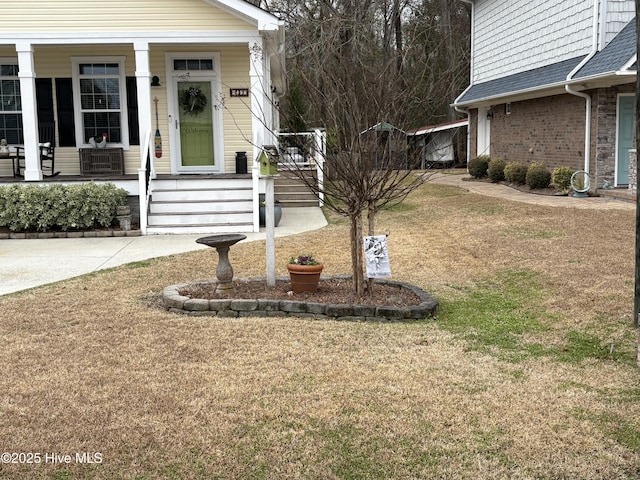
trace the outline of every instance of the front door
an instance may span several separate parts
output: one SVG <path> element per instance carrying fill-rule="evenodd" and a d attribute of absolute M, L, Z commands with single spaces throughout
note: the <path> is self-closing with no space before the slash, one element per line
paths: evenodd
<path fill-rule="evenodd" d="M 616 154 L 616 165 L 615 186 L 629 185 L 629 150 L 633 148 L 634 117 L 635 101 L 635 97 L 626 95 L 618 97 L 618 116 Z"/>
<path fill-rule="evenodd" d="M 166 77 L 171 79 L 170 89 L 168 93 L 172 171 L 176 173 L 219 173 L 223 172 L 222 119 L 219 102 L 220 95 L 218 78 L 219 74 L 219 57 L 215 54 L 207 55 L 199 54 L 173 53 L 167 55 L 168 72 Z"/>
<path fill-rule="evenodd" d="M 216 164 L 214 149 L 214 126 L 211 103 L 212 94 L 211 82 L 203 81 L 177 81 L 177 94 L 179 101 L 178 121 L 179 125 L 179 134 L 180 166 L 187 169 L 194 167 L 214 168 Z"/>

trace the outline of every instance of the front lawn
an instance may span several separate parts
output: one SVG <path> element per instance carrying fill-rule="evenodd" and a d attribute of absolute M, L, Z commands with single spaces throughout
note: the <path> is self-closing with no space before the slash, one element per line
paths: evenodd
<path fill-rule="evenodd" d="M 380 214 L 378 232 L 387 232 L 393 278 L 410 282 L 435 295 L 442 305 L 437 318 L 413 323 L 357 323 L 284 318 L 193 318 L 167 313 L 158 307 L 160 290 L 167 285 L 213 277 L 217 258 L 210 249 L 132 264 L 0 298 L 0 441 L 4 452 L 39 453 L 40 463 L 0 465 L 0 478 L 51 479 L 432 479 L 630 479 L 640 477 L 640 370 L 636 365 L 636 333 L 632 325 L 635 212 L 553 208 L 507 202 L 428 183 L 409 197 L 407 205 Z M 348 224 L 330 215 L 330 225 L 318 231 L 277 240 L 278 275 L 285 275 L 287 258 L 307 251 L 323 261 L 326 275 L 349 273 Z M 265 242 L 236 244 L 229 254 L 237 277 L 265 275 Z"/>

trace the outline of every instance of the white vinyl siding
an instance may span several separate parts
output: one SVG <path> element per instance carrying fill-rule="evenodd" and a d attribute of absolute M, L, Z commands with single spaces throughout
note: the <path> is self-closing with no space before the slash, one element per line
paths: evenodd
<path fill-rule="evenodd" d="M 593 0 L 536 0 L 478 0 L 475 7 L 474 72 L 474 84 L 533 69 L 586 54 L 591 50 Z"/>
<path fill-rule="evenodd" d="M 230 88 L 250 88 L 249 72 L 250 64 L 247 46 L 232 46 L 221 50 L 222 94 L 225 99 L 225 107 L 223 111 L 224 121 L 225 155 L 226 171 L 235 171 L 235 151 L 246 151 L 248 156 L 251 160 L 253 148 L 251 144 L 252 121 L 253 117 L 250 111 L 251 103 L 251 97 L 230 97 Z M 251 169 L 251 162 L 248 168 Z"/>
<path fill-rule="evenodd" d="M 600 46 L 602 47 L 606 46 L 624 27 L 628 22 L 634 18 L 635 14 L 635 4 L 634 0 L 606 0 L 605 4 L 606 10 L 606 16 L 603 37 L 604 35 L 604 43 Z"/>

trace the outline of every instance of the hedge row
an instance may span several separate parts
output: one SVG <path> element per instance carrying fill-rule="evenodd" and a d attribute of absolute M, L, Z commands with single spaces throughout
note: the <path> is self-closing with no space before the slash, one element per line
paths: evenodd
<path fill-rule="evenodd" d="M 112 184 L 97 184 L 92 182 L 67 186 L 58 184 L 50 185 L 13 185 L 0 187 L 0 226 L 8 227 L 12 231 L 32 231 L 45 232 L 49 230 L 80 230 L 111 226 L 115 219 L 117 206 L 126 204 L 127 191 Z"/>
<path fill-rule="evenodd" d="M 565 192 L 569 190 L 571 177 L 574 172 L 570 167 L 560 167 L 555 169 L 551 173 L 544 163 L 538 162 L 534 162 L 527 166 L 519 162 L 511 162 L 507 163 L 501 158 L 492 158 L 488 156 L 479 156 L 469 161 L 468 168 L 470 175 L 476 178 L 483 178 L 488 177 L 492 182 L 496 183 L 505 180 L 520 185 L 526 184 L 532 189 L 540 189 L 549 187 L 552 184 L 558 191 Z"/>

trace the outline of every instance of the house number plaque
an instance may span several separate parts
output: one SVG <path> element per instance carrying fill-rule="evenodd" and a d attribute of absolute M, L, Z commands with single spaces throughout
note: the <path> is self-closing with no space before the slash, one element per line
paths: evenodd
<path fill-rule="evenodd" d="M 233 97 L 248 97 L 249 95 L 249 89 L 247 88 L 231 88 L 230 91 L 230 96 Z"/>

